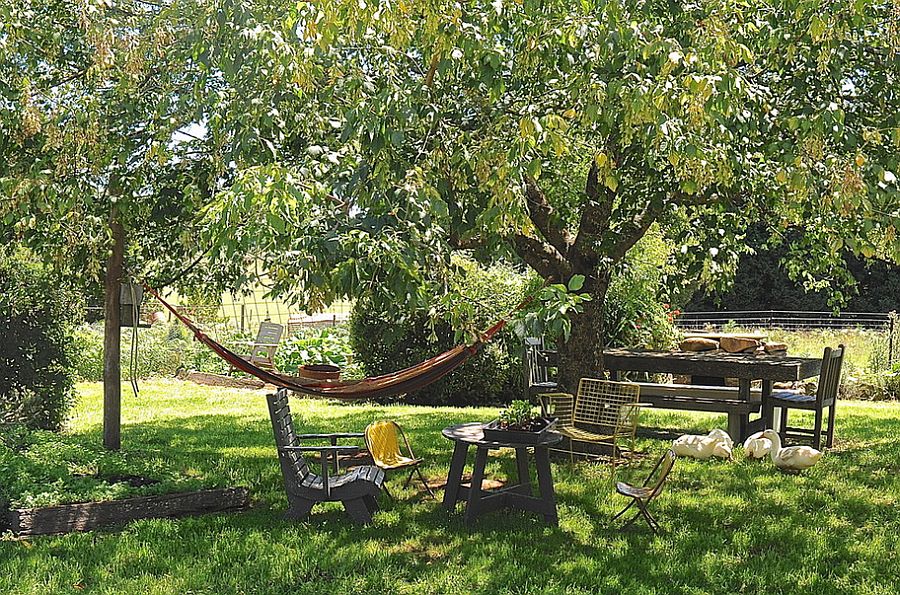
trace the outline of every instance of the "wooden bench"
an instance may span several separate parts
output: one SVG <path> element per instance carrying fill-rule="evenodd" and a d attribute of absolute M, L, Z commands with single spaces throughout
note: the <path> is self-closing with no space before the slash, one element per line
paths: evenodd
<path fill-rule="evenodd" d="M 761 412 L 762 390 L 752 388 L 749 401 L 740 398 L 738 387 L 704 386 L 677 384 L 667 384 L 639 382 L 641 402 L 656 408 L 724 413 L 728 414 L 728 433 L 736 439 L 745 433 L 746 429 L 742 427 L 747 415 Z"/>

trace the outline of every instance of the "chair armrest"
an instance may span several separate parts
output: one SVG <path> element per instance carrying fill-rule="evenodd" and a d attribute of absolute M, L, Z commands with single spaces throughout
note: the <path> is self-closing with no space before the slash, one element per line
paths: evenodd
<path fill-rule="evenodd" d="M 303 434 L 297 435 L 297 438 L 301 440 L 308 439 L 329 439 L 334 438 L 338 439 L 355 438 L 362 438 L 366 435 L 363 433 L 323 433 L 321 434 Z"/>
<path fill-rule="evenodd" d="M 289 451 L 300 452 L 310 452 L 333 453 L 355 453 L 360 451 L 360 446 L 343 446 L 323 445 L 321 446 L 288 446 L 279 448 L 280 451 L 289 452 Z"/>

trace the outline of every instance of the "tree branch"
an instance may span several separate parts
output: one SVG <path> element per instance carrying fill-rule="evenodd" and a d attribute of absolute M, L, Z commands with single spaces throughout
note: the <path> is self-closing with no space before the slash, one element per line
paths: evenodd
<path fill-rule="evenodd" d="M 570 263 L 563 258 L 555 248 L 537 239 L 521 234 L 515 234 L 512 238 L 514 250 L 522 259 L 545 279 L 550 280 L 562 281 L 570 277 L 573 271 Z"/>
<path fill-rule="evenodd" d="M 575 252 L 583 257 L 587 256 L 589 260 L 593 260 L 598 254 L 592 246 L 609 227 L 610 217 L 615 196 L 613 192 L 601 184 L 599 178 L 599 167 L 594 159 L 589 172 L 585 189 L 588 200 L 583 208 L 579 224 L 579 230 L 574 242 Z"/>
<path fill-rule="evenodd" d="M 526 184 L 525 194 L 529 217 L 543 237 L 556 249 L 563 258 L 567 258 L 574 239 L 565 227 L 554 224 L 551 220 L 553 209 L 546 197 L 537 184 L 535 179 L 526 174 L 525 178 Z"/>
<path fill-rule="evenodd" d="M 619 238 L 610 252 L 607 256 L 615 262 L 621 260 L 630 248 L 634 246 L 645 234 L 649 228 L 662 212 L 664 203 L 663 201 L 655 203 L 651 200 L 643 210 L 632 218 L 632 220 L 624 224 L 617 234 Z"/>

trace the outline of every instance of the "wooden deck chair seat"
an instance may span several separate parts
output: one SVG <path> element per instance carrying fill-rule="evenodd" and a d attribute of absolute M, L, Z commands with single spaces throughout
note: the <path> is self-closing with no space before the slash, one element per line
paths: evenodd
<path fill-rule="evenodd" d="M 555 430 L 568 439 L 564 444 L 571 461 L 575 454 L 592 454 L 588 449 L 578 448 L 578 443 L 610 446 L 613 473 L 624 443 L 633 451 L 639 408 L 640 387 L 636 384 L 586 378 L 581 378 L 576 396 L 566 393 L 552 393 L 541 395 L 544 409 L 558 420 Z"/>
<path fill-rule="evenodd" d="M 288 401 L 288 390 L 280 389 L 274 394 L 266 396 L 289 506 L 285 518 L 300 520 L 306 518 L 315 504 L 319 502 L 336 501 L 342 502 L 348 514 L 355 522 L 367 524 L 372 522 L 372 514 L 378 510 L 377 498 L 381 491 L 384 480 L 384 471 L 371 465 L 357 467 L 345 473 L 332 475 L 329 471 L 329 459 L 333 457 L 332 463 L 337 474 L 337 458 L 339 454 L 353 454 L 359 452 L 359 446 L 341 446 L 334 444 L 323 446 L 300 446 L 300 439 L 331 439 L 333 443 L 339 438 L 358 436 L 360 434 L 315 434 L 299 435 L 295 433 Z M 314 473 L 303 456 L 305 452 L 319 452 L 321 463 L 321 474 Z"/>
<path fill-rule="evenodd" d="M 436 498 L 419 467 L 424 459 L 416 457 L 412 450 L 410 443 L 405 433 L 400 425 L 393 421 L 388 420 L 374 422 L 365 429 L 365 442 L 375 464 L 385 472 L 402 469 L 409 469 L 410 473 L 404 485 L 405 489 L 409 484 L 416 473 L 431 497 Z M 406 448 L 406 454 L 401 450 L 400 441 L 401 436 Z M 391 496 L 386 486 L 382 486 L 385 492 Z"/>

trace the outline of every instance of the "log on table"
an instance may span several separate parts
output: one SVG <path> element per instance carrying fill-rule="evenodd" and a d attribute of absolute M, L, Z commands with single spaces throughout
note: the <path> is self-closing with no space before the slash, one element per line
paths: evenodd
<path fill-rule="evenodd" d="M 719 344 L 722 349 L 730 353 L 736 353 L 754 349 L 760 346 L 760 342 L 754 339 L 739 337 L 723 337 L 719 340 Z"/>
<path fill-rule="evenodd" d="M 205 490 L 162 495 L 146 496 L 110 501 L 60 505 L 33 509 L 12 509 L 7 516 L 7 527 L 19 536 L 64 533 L 90 530 L 104 526 L 119 525 L 138 519 L 186 516 L 239 510 L 247 507 L 249 503 L 249 493 L 246 487 Z"/>
<path fill-rule="evenodd" d="M 719 343 L 715 340 L 706 338 L 695 337 L 693 338 L 688 338 L 682 341 L 679 346 L 682 351 L 705 351 L 717 349 L 719 347 Z"/>

